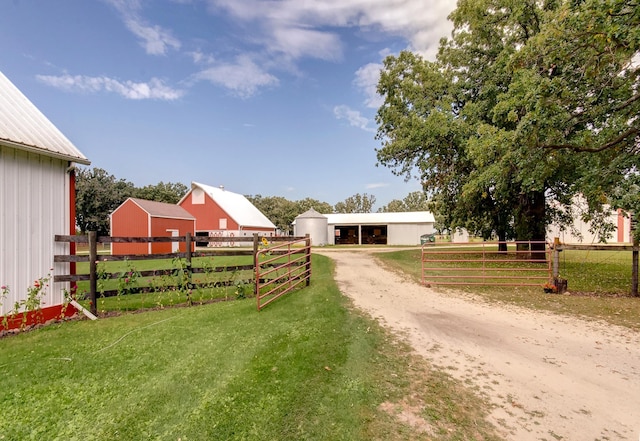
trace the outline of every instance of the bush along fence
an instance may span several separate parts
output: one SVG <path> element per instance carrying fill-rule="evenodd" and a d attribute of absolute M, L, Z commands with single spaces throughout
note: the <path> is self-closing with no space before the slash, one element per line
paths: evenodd
<path fill-rule="evenodd" d="M 193 305 L 235 298 L 256 297 L 259 309 L 267 303 L 297 287 L 308 286 L 311 274 L 310 238 L 289 236 L 263 237 L 255 234 L 251 237 L 240 238 L 196 236 L 187 235 L 174 237 L 124 237 L 98 236 L 92 231 L 87 235 L 56 235 L 55 240 L 59 242 L 71 242 L 89 247 L 87 253 L 72 255 L 55 255 L 54 262 L 69 262 L 70 274 L 54 275 L 53 282 L 71 282 L 70 297 L 80 306 L 96 316 L 105 315 L 112 311 L 133 310 L 149 308 L 161 308 L 178 304 Z M 185 243 L 180 248 L 186 251 L 162 254 L 133 254 L 115 255 L 98 253 L 98 244 L 129 243 L 155 243 L 160 242 Z M 195 243 L 227 244 L 231 241 L 247 244 L 241 247 L 196 249 Z M 265 284 L 277 288 L 268 291 L 264 289 Z"/>

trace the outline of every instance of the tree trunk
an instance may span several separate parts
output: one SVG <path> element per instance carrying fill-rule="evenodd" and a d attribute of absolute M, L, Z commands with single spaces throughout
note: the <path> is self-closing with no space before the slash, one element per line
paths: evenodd
<path fill-rule="evenodd" d="M 532 243 L 518 243 L 518 251 L 530 251 L 530 253 L 520 253 L 519 256 L 524 259 L 538 260 L 542 261 L 546 260 L 545 248 L 546 233 L 545 210 L 546 207 L 545 202 L 544 192 L 540 191 L 537 191 L 519 195 L 519 206 L 516 210 L 515 217 L 515 226 L 516 240 L 530 242 Z"/>
<path fill-rule="evenodd" d="M 502 230 L 503 231 L 499 230 L 497 231 L 498 239 L 498 252 L 503 253 L 507 253 L 507 244 L 506 242 L 507 238 L 506 231 Z"/>

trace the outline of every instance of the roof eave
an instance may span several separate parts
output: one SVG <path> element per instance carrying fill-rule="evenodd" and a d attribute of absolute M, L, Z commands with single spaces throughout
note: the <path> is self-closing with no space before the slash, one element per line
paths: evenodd
<path fill-rule="evenodd" d="M 79 164 L 86 165 L 90 165 L 91 163 L 87 158 L 68 155 L 62 153 L 54 152 L 44 149 L 40 147 L 28 145 L 20 143 L 5 139 L 0 139 L 0 145 L 4 145 L 8 147 L 41 155 L 74 162 Z"/>

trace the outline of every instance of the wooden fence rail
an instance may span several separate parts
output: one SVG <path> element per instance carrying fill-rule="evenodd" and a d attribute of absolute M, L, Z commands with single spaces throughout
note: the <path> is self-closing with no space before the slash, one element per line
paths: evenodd
<path fill-rule="evenodd" d="M 89 281 L 88 293 L 91 313 L 97 315 L 98 279 L 102 281 L 121 278 L 122 272 L 99 272 L 98 266 L 101 262 L 176 259 L 181 260 L 181 268 L 136 271 L 136 277 L 149 278 L 171 276 L 179 280 L 176 285 L 164 284 L 162 289 L 195 289 L 201 287 L 214 288 L 233 285 L 242 282 L 243 284 L 260 283 L 260 280 L 252 280 L 255 269 L 255 257 L 260 249 L 273 242 L 284 243 L 308 239 L 308 237 L 298 237 L 286 236 L 264 237 L 255 234 L 250 237 L 216 237 L 184 235 L 175 237 L 125 237 L 97 236 L 94 231 L 86 235 L 55 235 L 55 241 L 88 244 L 90 253 L 82 255 L 55 255 L 53 261 L 70 263 L 70 274 L 55 274 L 53 282 L 71 282 L 73 288 L 77 282 Z M 124 243 L 156 243 L 159 242 L 182 242 L 186 244 L 185 252 L 158 254 L 98 255 L 97 244 Z M 254 256 L 253 262 L 248 265 L 231 265 L 207 268 L 192 266 L 193 258 L 216 256 Z M 213 282 L 198 282 L 193 279 L 193 274 L 228 273 L 237 273 L 243 271 L 247 274 L 246 280 L 220 280 Z M 205 251 L 196 251 L 193 244 L 206 242 L 229 243 L 231 238 L 235 243 L 246 243 L 251 249 L 236 248 L 217 248 Z M 150 292 L 152 287 L 129 287 L 126 294 L 133 294 Z M 76 274 L 75 263 L 88 262 L 89 273 Z M 101 290 L 100 297 L 119 296 L 120 290 Z M 276 256 L 285 252 L 275 246 L 271 253 Z M 257 286 L 253 292 L 259 292 Z"/>

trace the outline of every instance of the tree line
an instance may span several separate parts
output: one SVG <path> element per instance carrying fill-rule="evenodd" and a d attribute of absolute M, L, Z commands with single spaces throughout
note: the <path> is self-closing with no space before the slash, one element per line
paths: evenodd
<path fill-rule="evenodd" d="M 76 174 L 76 226 L 81 232 L 96 231 L 100 235 L 108 235 L 110 231 L 109 215 L 129 197 L 137 198 L 175 204 L 188 192 L 189 188 L 181 183 L 161 182 L 157 184 L 137 187 L 132 183 L 123 179 L 119 179 L 100 168 L 78 168 Z M 252 203 L 283 232 L 290 233 L 292 223 L 296 217 L 312 208 L 322 214 L 337 213 L 362 213 L 371 212 L 376 202 L 375 195 L 357 193 L 334 205 L 311 198 L 294 201 L 278 196 L 246 195 L 247 199 Z M 382 207 L 377 211 L 419 211 L 426 210 L 427 205 L 425 193 L 415 191 L 402 200 L 394 200 Z"/>

